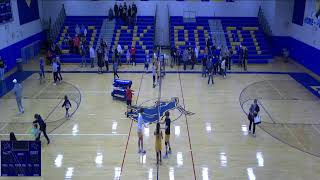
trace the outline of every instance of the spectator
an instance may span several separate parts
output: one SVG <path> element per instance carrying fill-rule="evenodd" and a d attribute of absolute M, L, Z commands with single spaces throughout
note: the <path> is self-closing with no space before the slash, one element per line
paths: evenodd
<path fill-rule="evenodd" d="M 199 46 L 196 46 L 194 50 L 195 54 L 195 59 L 197 63 L 198 61 L 200 49 Z"/>
<path fill-rule="evenodd" d="M 39 80 L 40 78 L 40 83 L 42 83 L 42 82 L 45 78 L 44 66 L 44 62 L 43 57 L 40 57 L 39 68 L 39 74 L 40 76 Z"/>
<path fill-rule="evenodd" d="M 127 64 L 130 64 L 131 60 L 130 62 L 131 58 L 130 51 L 128 48 L 126 55 Z"/>
<path fill-rule="evenodd" d="M 98 62 L 97 60 L 98 68 L 98 73 L 100 74 L 104 73 L 103 72 L 102 68 L 104 67 L 104 63 L 103 58 L 104 58 L 102 48 L 101 50 L 101 46 L 97 51 L 97 56 Z"/>
<path fill-rule="evenodd" d="M 250 106 L 248 117 L 249 122 L 250 120 L 249 127 L 249 133 L 251 133 L 251 128 L 253 123 L 253 129 L 252 134 L 255 138 L 256 134 L 255 133 L 255 128 L 256 124 L 254 122 L 254 117 L 257 116 L 260 110 L 260 109 L 257 103 L 257 99 L 254 99 L 254 103 Z"/>
<path fill-rule="evenodd" d="M 183 53 L 183 60 L 184 66 L 184 70 L 186 70 L 187 63 L 188 59 L 188 52 L 186 48 Z"/>
<path fill-rule="evenodd" d="M 132 10 L 130 4 L 128 7 L 127 20 L 128 22 L 127 23 L 128 25 L 132 25 Z"/>
<path fill-rule="evenodd" d="M 243 52 L 244 50 L 243 55 L 243 66 L 245 71 L 247 71 L 247 67 L 248 55 L 248 51 L 247 47 L 242 48 L 244 49 Z"/>
<path fill-rule="evenodd" d="M 239 66 L 242 66 L 243 60 L 243 56 L 244 54 L 242 45 L 240 44 L 238 47 L 239 62 Z"/>
<path fill-rule="evenodd" d="M 56 58 L 57 66 L 58 64 L 57 70 L 58 76 L 61 82 L 63 79 L 61 73 L 61 64 L 59 56 L 57 56 Z"/>
<path fill-rule="evenodd" d="M 87 48 L 84 42 L 83 44 L 82 42 L 81 47 L 81 55 L 82 59 L 81 63 L 81 67 L 84 67 L 82 66 L 86 67 L 86 62 Z"/>
<path fill-rule="evenodd" d="M 114 13 L 116 18 L 120 17 L 119 16 L 119 11 L 117 3 L 115 3 L 114 8 Z"/>
<path fill-rule="evenodd" d="M 108 55 L 107 49 L 104 54 L 105 65 L 107 73 L 109 70 L 109 63 L 108 58 L 109 60 Z"/>
<path fill-rule="evenodd" d="M 118 62 L 115 60 L 113 63 L 114 79 L 116 79 L 116 77 L 119 78 L 119 76 L 117 72 L 118 70 Z"/>
<path fill-rule="evenodd" d="M 207 63 L 207 59 L 208 58 L 204 57 L 202 59 L 202 77 L 206 77 Z"/>
<path fill-rule="evenodd" d="M 15 95 L 17 104 L 19 110 L 20 111 L 18 112 L 23 114 L 24 112 L 24 108 L 22 104 L 22 95 L 23 89 L 20 83 L 19 84 L 15 78 L 13 81 L 14 84 L 13 91 Z"/>
<path fill-rule="evenodd" d="M 150 58 L 149 53 L 146 53 L 145 57 L 145 61 L 144 64 L 145 64 L 144 68 L 147 74 L 150 62 Z"/>
<path fill-rule="evenodd" d="M 210 81 L 211 79 L 211 83 L 214 84 L 213 76 L 214 72 L 213 67 L 213 63 L 212 59 L 209 60 L 208 71 L 208 84 L 210 84 Z"/>
<path fill-rule="evenodd" d="M 127 23 L 126 19 L 127 21 L 127 6 L 125 1 L 123 7 L 123 13 L 122 11 L 123 15 L 122 19 L 123 17 L 123 22 L 126 23 Z"/>
<path fill-rule="evenodd" d="M 86 28 L 84 28 L 84 33 L 83 34 L 84 34 L 84 38 L 86 38 L 87 35 L 87 29 Z M 85 39 L 86 40 L 86 39 Z"/>
<path fill-rule="evenodd" d="M 0 55 L 0 79 L 2 82 L 5 78 L 5 74 L 4 71 L 5 73 L 5 68 L 6 66 L 4 61 Z"/>
<path fill-rule="evenodd" d="M 52 65 L 52 69 L 54 80 L 54 85 L 56 85 L 57 81 L 61 81 L 60 80 L 58 76 L 58 68 L 59 64 L 58 66 L 56 59 L 54 59 Z"/>
<path fill-rule="evenodd" d="M 223 58 L 221 64 L 221 72 L 224 78 L 226 77 L 226 64 L 225 66 L 226 62 L 225 58 Z"/>
<path fill-rule="evenodd" d="M 112 8 L 110 8 L 108 13 L 109 21 L 112 21 L 114 17 L 113 18 L 114 14 L 113 16 L 113 12 Z"/>
<path fill-rule="evenodd" d="M 136 22 L 137 12 L 137 7 L 133 1 L 132 6 L 132 17 L 133 15 L 132 22 L 134 26 Z"/>
<path fill-rule="evenodd" d="M 121 3 L 120 2 L 119 9 L 119 13 L 118 16 L 119 14 L 118 18 L 119 16 L 122 20 L 123 14 L 123 7 Z"/>
<path fill-rule="evenodd" d="M 76 24 L 75 31 L 76 35 L 79 35 L 80 33 L 80 28 L 78 24 Z"/>
<path fill-rule="evenodd" d="M 175 47 L 173 46 L 171 49 L 170 53 L 171 57 L 171 67 L 173 67 L 173 64 L 176 63 L 176 51 L 177 51 Z"/>
<path fill-rule="evenodd" d="M 191 62 L 192 66 L 191 69 L 193 70 L 194 69 L 194 65 L 196 62 L 195 52 L 192 48 L 190 52 L 191 56 Z"/>
<path fill-rule="evenodd" d="M 81 26 L 81 30 L 79 31 L 81 31 L 81 35 L 85 35 L 84 34 L 85 27 L 83 23 Z"/>
<path fill-rule="evenodd" d="M 136 66 L 136 50 L 135 46 L 132 46 L 130 50 L 131 58 L 132 66 L 134 62 L 135 66 Z"/>
<path fill-rule="evenodd" d="M 89 54 L 90 52 L 90 58 L 91 68 L 94 68 L 94 61 L 96 54 L 95 56 L 95 51 L 92 45 L 90 45 Z"/>
<path fill-rule="evenodd" d="M 55 44 L 55 48 L 54 49 L 55 55 L 61 56 L 60 55 L 62 54 L 60 46 L 57 44 Z"/>
<path fill-rule="evenodd" d="M 76 35 L 73 41 L 75 49 L 75 52 L 76 54 L 80 54 L 80 39 L 78 35 Z"/>
<path fill-rule="evenodd" d="M 120 44 L 118 44 L 117 47 L 117 53 L 118 59 L 117 60 L 120 66 L 121 66 L 122 62 L 121 62 L 122 48 Z"/>

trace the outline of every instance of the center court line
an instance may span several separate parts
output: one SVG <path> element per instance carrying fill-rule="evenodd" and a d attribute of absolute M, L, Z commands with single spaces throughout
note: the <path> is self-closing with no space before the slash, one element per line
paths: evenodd
<path fill-rule="evenodd" d="M 194 160 L 192 148 L 190 134 L 189 128 L 187 115 L 185 113 L 184 117 L 185 115 L 185 118 L 187 129 L 188 134 L 189 146 L 190 153 L 192 161 L 193 170 L 194 176 L 194 180 L 196 180 L 197 179 L 196 174 Z M 180 86 L 182 98 L 182 104 L 185 110 L 186 107 L 185 106 L 184 96 L 183 91 L 181 78 L 180 73 L 178 74 L 179 78 Z"/>
<path fill-rule="evenodd" d="M 100 134 L 76 134 L 69 133 L 65 134 L 49 134 L 47 135 L 54 136 L 126 136 L 129 134 L 114 134 L 110 133 L 102 134 L 104 133 Z M 16 134 L 14 135 L 21 136 L 29 136 L 32 134 Z M 6 136 L 9 134 L 0 134 L 0 136 Z"/>
<path fill-rule="evenodd" d="M 127 140 L 125 150 L 123 157 L 122 164 L 121 162 L 121 167 L 120 171 L 119 180 L 121 179 L 122 174 L 125 161 L 126 153 L 127 153 L 128 145 L 130 139 L 132 127 L 133 125 L 133 121 L 135 120 L 131 119 L 131 122 L 129 131 Z M 139 88 L 137 96 L 136 103 L 135 102 L 136 106 L 140 95 L 140 92 L 141 88 L 144 75 L 143 73 L 141 76 Z"/>

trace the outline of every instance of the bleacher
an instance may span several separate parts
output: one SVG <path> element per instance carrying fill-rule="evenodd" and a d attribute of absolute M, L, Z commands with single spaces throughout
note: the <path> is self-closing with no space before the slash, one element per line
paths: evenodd
<path fill-rule="evenodd" d="M 112 48 L 110 49 L 109 58 L 115 57 L 113 56 L 115 55 L 111 52 L 118 46 L 116 45 L 120 44 L 123 50 L 123 53 L 121 58 L 124 63 L 127 50 L 128 49 L 129 49 L 133 46 L 135 46 L 136 50 L 136 59 L 137 63 L 141 63 L 144 62 L 146 53 L 147 51 L 150 55 L 152 57 L 154 45 L 154 32 L 155 34 L 154 25 L 154 17 L 152 16 L 138 16 L 137 18 L 137 22 L 135 26 L 128 26 L 124 25 L 122 21 L 117 19 L 115 27 L 112 42 Z"/>
<path fill-rule="evenodd" d="M 252 18 L 235 18 L 237 17 L 227 18 L 222 17 L 220 18 L 214 18 L 216 19 L 220 19 L 223 26 L 227 44 L 228 47 L 232 47 L 235 51 L 237 45 L 241 42 L 242 45 L 248 48 L 248 63 L 268 63 L 272 57 L 271 53 L 267 44 L 266 44 L 264 35 L 259 25 L 258 19 L 254 17 Z M 184 22 L 182 16 L 171 16 L 170 19 L 170 35 L 171 47 L 175 46 L 184 49 L 190 41 L 192 48 L 196 45 L 200 45 L 200 58 L 203 57 L 205 46 L 205 41 L 209 36 L 212 40 L 210 28 L 208 22 L 209 19 L 214 19 L 211 17 L 196 17 L 195 22 Z M 233 63 L 238 63 L 239 57 L 237 54 L 232 56 Z M 235 39 L 233 39 L 232 33 L 235 33 Z"/>
<path fill-rule="evenodd" d="M 240 44 L 248 48 L 248 63 L 268 63 L 272 57 L 271 53 L 265 39 L 265 35 L 261 29 L 259 23 L 258 18 L 254 17 L 244 17 L 240 18 L 222 18 L 222 24 L 224 29 L 228 47 L 232 47 L 235 50 L 238 45 Z M 240 56 L 237 55 L 232 56 L 233 62 L 238 62 Z"/>
<path fill-rule="evenodd" d="M 75 30 L 77 23 L 81 29 L 81 27 L 82 23 L 86 28 L 87 30 L 87 34 L 86 38 L 87 42 L 95 48 L 96 48 L 98 41 L 100 31 L 103 21 L 106 17 L 100 16 L 67 16 L 58 36 L 55 42 L 59 44 L 62 50 L 62 56 L 60 57 L 62 62 L 67 63 L 72 63 L 81 62 L 81 56 L 78 54 L 71 54 L 70 55 L 68 46 L 64 43 L 67 33 L 73 38 L 76 36 Z M 89 57 L 89 55 L 86 56 Z"/>
<path fill-rule="evenodd" d="M 189 42 L 193 48 L 196 45 L 200 47 L 200 52 L 199 57 L 202 58 L 204 54 L 206 38 L 207 40 L 210 35 L 210 28 L 208 24 L 208 20 L 196 19 L 196 22 L 184 22 L 182 16 L 174 16 L 170 17 L 170 37 L 171 47 L 177 47 L 181 49 L 185 49 L 188 45 Z"/>

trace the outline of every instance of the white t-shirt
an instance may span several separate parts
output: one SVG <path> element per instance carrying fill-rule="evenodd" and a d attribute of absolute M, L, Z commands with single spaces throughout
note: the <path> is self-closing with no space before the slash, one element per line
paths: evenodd
<path fill-rule="evenodd" d="M 223 69 L 224 71 L 225 67 L 225 61 L 224 59 L 221 63 L 221 69 Z"/>
<path fill-rule="evenodd" d="M 92 46 L 89 51 L 90 51 L 90 58 L 95 58 L 95 52 Z"/>
<path fill-rule="evenodd" d="M 117 48 L 118 53 L 122 54 L 122 49 L 120 43 L 119 45 L 118 43 Z"/>
<path fill-rule="evenodd" d="M 142 132 L 143 130 L 144 125 L 144 121 L 142 116 L 140 112 L 138 115 L 137 130 L 138 132 Z"/>

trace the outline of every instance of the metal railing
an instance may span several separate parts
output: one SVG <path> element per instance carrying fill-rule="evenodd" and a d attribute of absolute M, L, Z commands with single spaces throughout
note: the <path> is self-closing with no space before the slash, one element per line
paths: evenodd
<path fill-rule="evenodd" d="M 170 16 L 170 11 L 169 6 L 167 3 L 168 17 L 168 22 L 169 28 L 168 26 L 169 32 L 169 47 L 171 50 L 172 46 L 171 48 L 171 43 L 173 40 L 171 36 L 171 23 L 170 19 L 171 21 Z"/>
<path fill-rule="evenodd" d="M 154 49 L 156 45 L 155 39 L 157 31 L 155 30 L 157 30 L 156 25 L 157 14 L 158 8 L 157 4 L 156 3 L 156 7 L 154 19 L 154 34 L 153 39 Z"/>
<path fill-rule="evenodd" d="M 272 31 L 268 22 L 267 18 L 265 16 L 263 11 L 261 7 L 260 6 L 258 13 L 258 18 L 259 22 L 262 27 L 263 30 L 266 35 L 271 36 L 272 36 Z"/>
<path fill-rule="evenodd" d="M 64 4 L 63 4 L 58 16 L 54 24 L 51 24 L 51 17 L 49 21 L 50 21 L 48 35 L 48 39 L 52 40 L 53 42 L 56 39 L 59 34 L 61 28 L 64 23 L 66 17 L 66 13 L 65 9 Z"/>

